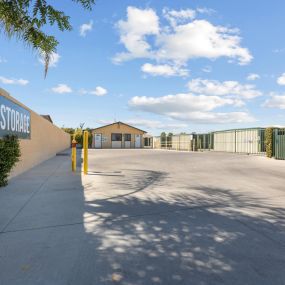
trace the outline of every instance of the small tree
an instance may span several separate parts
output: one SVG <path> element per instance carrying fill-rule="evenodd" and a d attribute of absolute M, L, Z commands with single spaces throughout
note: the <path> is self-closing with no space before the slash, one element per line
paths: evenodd
<path fill-rule="evenodd" d="M 265 139 L 266 153 L 267 157 L 272 158 L 272 157 L 274 154 L 273 137 L 273 132 L 274 130 L 271 126 L 270 128 L 266 128 L 265 133 Z"/>
<path fill-rule="evenodd" d="M 84 130 L 81 128 L 77 128 L 74 133 L 75 135 L 75 139 L 78 144 L 82 146 L 83 146 L 83 136 Z M 92 136 L 91 129 L 87 128 L 86 127 L 85 131 L 88 131 L 88 146 L 90 147 L 92 144 Z"/>
<path fill-rule="evenodd" d="M 92 145 L 92 129 L 88 128 L 86 128 L 86 131 L 88 131 L 88 146 L 91 147 Z"/>
<path fill-rule="evenodd" d="M 78 144 L 82 146 L 83 146 L 83 130 L 81 128 L 77 128 L 74 133 L 75 135 L 75 139 Z"/>
<path fill-rule="evenodd" d="M 74 128 L 68 128 L 62 127 L 62 130 L 71 135 L 74 134 L 75 130 Z"/>
<path fill-rule="evenodd" d="M 168 147 L 170 147 L 171 149 L 172 145 L 172 141 L 173 133 L 169 132 L 171 133 L 168 133 L 167 138 L 167 143 Z"/>
<path fill-rule="evenodd" d="M 6 186 L 8 183 L 8 178 L 10 173 L 12 169 L 19 160 L 21 153 L 20 155 L 20 150 L 19 141 L 17 137 L 13 136 L 7 136 L 2 139 L 0 139 L 0 187 Z"/>
<path fill-rule="evenodd" d="M 165 148 L 166 144 L 167 136 L 165 132 L 162 132 L 160 136 L 160 140 L 161 146 L 162 148 L 164 146 Z"/>
<path fill-rule="evenodd" d="M 69 31 L 73 28 L 70 23 L 70 17 L 63 12 L 56 9 L 48 3 L 52 1 L 44 0 L 0 0 L 0 31 L 2 31 L 10 38 L 15 37 L 34 49 L 39 51 L 43 56 L 45 63 L 45 76 L 46 76 L 49 64 L 53 54 L 56 50 L 58 43 L 57 39 L 53 36 L 49 35 L 45 32 L 48 25 L 52 26 L 56 24 L 60 31 Z M 95 4 L 95 0 L 71 0 L 74 2 L 81 4 L 82 7 L 87 10 L 91 10 L 93 5 Z"/>

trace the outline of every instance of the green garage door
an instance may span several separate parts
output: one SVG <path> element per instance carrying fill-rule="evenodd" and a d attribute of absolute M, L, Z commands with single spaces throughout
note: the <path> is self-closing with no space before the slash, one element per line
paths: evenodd
<path fill-rule="evenodd" d="M 274 130 L 275 148 L 275 157 L 276 159 L 280 159 L 285 160 L 285 129 L 276 129 Z"/>

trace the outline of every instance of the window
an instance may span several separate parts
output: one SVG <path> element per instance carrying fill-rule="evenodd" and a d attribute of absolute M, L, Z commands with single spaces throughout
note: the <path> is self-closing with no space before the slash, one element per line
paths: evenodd
<path fill-rule="evenodd" d="M 127 141 L 131 141 L 131 134 L 124 134 L 124 140 Z"/>
<path fill-rule="evenodd" d="M 111 137 L 112 141 L 122 141 L 122 134 L 118 133 L 112 133 Z"/>

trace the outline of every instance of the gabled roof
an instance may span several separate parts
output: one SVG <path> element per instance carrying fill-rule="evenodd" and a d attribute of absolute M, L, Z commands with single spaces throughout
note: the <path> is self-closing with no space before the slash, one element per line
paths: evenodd
<path fill-rule="evenodd" d="M 115 122 L 111 124 L 103 125 L 103 126 L 92 129 L 92 131 L 96 131 L 95 130 L 103 128 L 117 124 L 121 124 L 127 126 L 131 128 L 136 129 L 144 133 L 148 133 L 145 131 L 130 125 L 122 122 L 120 121 L 116 122 Z"/>

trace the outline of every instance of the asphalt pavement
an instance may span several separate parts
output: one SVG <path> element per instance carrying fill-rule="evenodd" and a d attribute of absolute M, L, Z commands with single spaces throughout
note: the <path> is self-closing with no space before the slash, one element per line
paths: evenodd
<path fill-rule="evenodd" d="M 158 150 L 89 150 L 89 173 L 84 177 L 79 166 L 76 173 L 72 173 L 69 155 L 56 156 L 27 172 L 11 180 L 9 186 L 0 189 L 0 285 L 97 285 L 101 284 L 148 285 L 152 284 L 237 285 L 255 284 L 262 285 L 285 285 L 285 161 L 271 160 L 263 157 L 209 152 L 196 153 Z"/>

